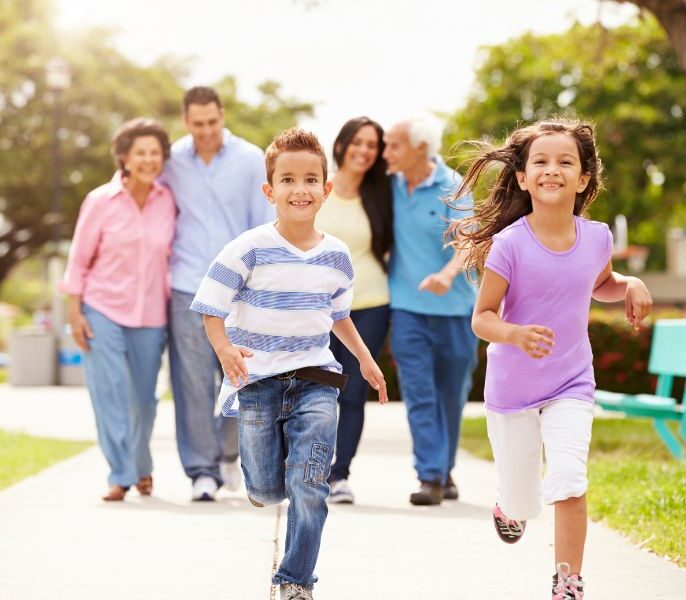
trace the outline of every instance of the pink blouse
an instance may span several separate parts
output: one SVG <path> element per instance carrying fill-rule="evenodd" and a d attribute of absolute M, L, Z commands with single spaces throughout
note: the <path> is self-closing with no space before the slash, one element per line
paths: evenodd
<path fill-rule="evenodd" d="M 169 296 L 168 265 L 174 231 L 176 208 L 171 192 L 159 183 L 154 184 L 142 210 L 122 183 L 121 176 L 117 171 L 111 181 L 88 194 L 81 207 L 70 251 L 64 279 L 59 286 L 61 292 L 72 295 L 81 295 L 83 302 L 102 313 L 117 324 L 128 327 L 161 327 L 167 323 L 167 301 Z"/>

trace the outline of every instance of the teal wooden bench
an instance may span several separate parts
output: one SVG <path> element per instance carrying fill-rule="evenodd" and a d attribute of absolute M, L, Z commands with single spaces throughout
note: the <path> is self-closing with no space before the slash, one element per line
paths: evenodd
<path fill-rule="evenodd" d="M 686 398 L 686 388 L 681 403 L 671 396 L 675 377 L 686 377 L 686 319 L 665 319 L 656 321 L 653 327 L 653 333 L 648 371 L 658 377 L 655 395 L 643 394 L 633 395 L 617 393 L 596 389 L 595 400 L 604 410 L 621 412 L 630 417 L 651 418 L 657 432 L 672 454 L 681 461 L 685 459 L 684 445 L 686 444 L 686 413 L 683 408 Z M 675 435 L 668 425 L 669 421 L 679 421 L 679 434 Z"/>

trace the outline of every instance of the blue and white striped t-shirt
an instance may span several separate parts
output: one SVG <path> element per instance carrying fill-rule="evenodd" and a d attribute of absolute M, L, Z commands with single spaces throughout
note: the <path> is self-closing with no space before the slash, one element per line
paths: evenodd
<path fill-rule="evenodd" d="M 191 307 L 193 311 L 225 319 L 226 332 L 232 344 L 250 350 L 254 356 L 245 359 L 249 374 L 249 383 L 306 366 L 313 366 L 341 372 L 342 368 L 329 349 L 329 336 L 333 323 L 349 316 L 352 301 L 354 276 L 349 250 L 343 242 L 327 234 L 318 245 L 307 251 L 299 250 L 280 235 L 273 223 L 267 223 L 244 233 L 225 246 L 211 265 L 200 286 Z M 224 416 L 236 416 L 238 408 L 238 389 L 225 376 L 218 399 L 219 407 Z"/>

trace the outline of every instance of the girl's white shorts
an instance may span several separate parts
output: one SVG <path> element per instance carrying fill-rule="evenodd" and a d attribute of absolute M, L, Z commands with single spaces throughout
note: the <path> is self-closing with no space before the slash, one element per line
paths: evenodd
<path fill-rule="evenodd" d="M 487 410 L 487 422 L 488 434 L 493 451 L 499 481 L 497 503 L 508 518 L 519 520 L 529 519 L 539 514 L 541 493 L 545 503 L 550 504 L 570 498 L 583 496 L 587 489 L 587 459 L 591 437 L 594 407 L 591 402 L 575 399 L 559 399 L 550 402 L 542 407 L 505 414 Z M 542 454 L 545 449 L 546 465 L 545 477 L 541 480 L 543 465 Z"/>

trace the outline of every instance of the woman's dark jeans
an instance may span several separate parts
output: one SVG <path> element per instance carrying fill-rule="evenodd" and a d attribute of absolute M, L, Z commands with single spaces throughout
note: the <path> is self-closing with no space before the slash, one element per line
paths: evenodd
<path fill-rule="evenodd" d="M 361 374 L 358 361 L 335 336 L 331 333 L 330 347 L 336 359 L 343 366 L 343 372 L 349 376 L 345 390 L 338 396 L 339 410 L 335 462 L 332 467 L 329 481 L 348 479 L 351 462 L 355 455 L 361 438 L 364 421 L 364 405 L 370 387 Z M 354 324 L 371 353 L 375 358 L 379 355 L 389 329 L 389 305 L 351 311 L 350 315 Z"/>

